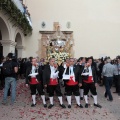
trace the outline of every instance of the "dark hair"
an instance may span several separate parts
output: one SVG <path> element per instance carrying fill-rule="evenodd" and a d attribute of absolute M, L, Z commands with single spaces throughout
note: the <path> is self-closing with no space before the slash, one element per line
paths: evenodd
<path fill-rule="evenodd" d="M 13 53 L 8 53 L 7 57 L 9 58 L 13 58 Z"/>
<path fill-rule="evenodd" d="M 52 57 L 48 60 L 51 61 L 52 59 L 56 59 L 53 57 Z"/>

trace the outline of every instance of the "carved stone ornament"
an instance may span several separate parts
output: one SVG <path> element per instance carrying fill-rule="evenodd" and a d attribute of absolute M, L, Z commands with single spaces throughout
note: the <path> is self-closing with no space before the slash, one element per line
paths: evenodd
<path fill-rule="evenodd" d="M 41 23 L 41 27 L 44 28 L 46 27 L 46 23 L 44 21 Z"/>

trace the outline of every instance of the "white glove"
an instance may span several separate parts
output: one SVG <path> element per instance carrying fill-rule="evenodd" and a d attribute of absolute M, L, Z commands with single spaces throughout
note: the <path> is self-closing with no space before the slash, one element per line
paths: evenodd
<path fill-rule="evenodd" d="M 89 75 L 89 73 L 82 73 L 81 75 L 85 76 Z"/>
<path fill-rule="evenodd" d="M 58 75 L 59 71 L 53 74 L 53 79 L 59 78 L 58 77 Z"/>
<path fill-rule="evenodd" d="M 37 77 L 35 76 L 39 74 L 37 73 L 31 73 L 33 74 L 29 74 L 28 76 L 35 77 Z"/>

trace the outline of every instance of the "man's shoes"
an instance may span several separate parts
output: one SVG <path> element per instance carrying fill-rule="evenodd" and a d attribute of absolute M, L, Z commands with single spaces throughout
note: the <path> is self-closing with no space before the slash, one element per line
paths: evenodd
<path fill-rule="evenodd" d="M 68 108 L 71 108 L 71 105 L 68 105 Z"/>
<path fill-rule="evenodd" d="M 102 108 L 102 106 L 98 104 L 95 104 L 94 102 L 94 106 L 97 107 Z"/>
<path fill-rule="evenodd" d="M 44 108 L 48 107 L 47 106 L 47 104 L 44 104 Z"/>
<path fill-rule="evenodd" d="M 61 106 L 61 104 L 59 105 L 63 108 L 67 108 L 66 107 L 63 103 Z"/>
<path fill-rule="evenodd" d="M 80 103 L 80 105 L 77 104 L 78 107 L 83 108 L 83 107 Z"/>
<path fill-rule="evenodd" d="M 88 104 L 86 102 L 85 107 L 86 108 L 88 108 Z"/>
<path fill-rule="evenodd" d="M 31 107 L 35 107 L 37 105 L 32 103 L 31 106 Z"/>
<path fill-rule="evenodd" d="M 1 103 L 4 105 L 8 105 L 8 102 L 4 101 Z"/>
<path fill-rule="evenodd" d="M 111 99 L 112 100 L 108 99 L 106 99 L 110 102 L 114 101 Z"/>
<path fill-rule="evenodd" d="M 55 105 L 53 104 L 54 105 L 51 104 L 47 107 L 50 109 Z"/>
<path fill-rule="evenodd" d="M 80 100 L 83 100 L 83 97 L 80 97 Z"/>
<path fill-rule="evenodd" d="M 114 92 L 112 93 L 119 93 L 116 91 Z"/>

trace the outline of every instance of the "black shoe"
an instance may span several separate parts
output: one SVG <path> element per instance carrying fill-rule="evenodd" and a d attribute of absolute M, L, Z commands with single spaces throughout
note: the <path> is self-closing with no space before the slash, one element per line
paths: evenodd
<path fill-rule="evenodd" d="M 53 104 L 54 105 L 51 104 L 47 107 L 50 109 L 55 105 Z"/>
<path fill-rule="evenodd" d="M 119 93 L 116 91 L 114 92 L 112 93 Z"/>
<path fill-rule="evenodd" d="M 47 104 L 44 104 L 44 108 L 48 107 L 47 106 Z"/>
<path fill-rule="evenodd" d="M 120 93 L 118 93 L 118 96 L 120 96 Z"/>
<path fill-rule="evenodd" d="M 85 104 L 85 108 L 88 108 L 88 104 Z"/>
<path fill-rule="evenodd" d="M 31 107 L 35 107 L 37 105 L 32 103 L 31 106 Z"/>
<path fill-rule="evenodd" d="M 102 108 L 102 106 L 98 104 L 95 104 L 94 102 L 94 106 L 97 107 Z"/>
<path fill-rule="evenodd" d="M 110 99 L 112 100 L 108 99 L 107 100 L 111 102 L 114 100 Z"/>
<path fill-rule="evenodd" d="M 8 102 L 4 101 L 1 103 L 4 105 L 8 105 Z"/>
<path fill-rule="evenodd" d="M 83 100 L 83 97 L 80 97 L 80 100 Z"/>
<path fill-rule="evenodd" d="M 107 98 L 107 94 L 105 92 L 104 97 Z"/>
<path fill-rule="evenodd" d="M 63 108 L 67 108 L 66 107 L 63 103 L 61 106 L 61 104 L 59 105 Z"/>
<path fill-rule="evenodd" d="M 68 105 L 68 108 L 71 108 L 71 105 Z"/>
<path fill-rule="evenodd" d="M 83 107 L 80 103 L 80 105 L 77 104 L 78 107 L 83 108 Z"/>

